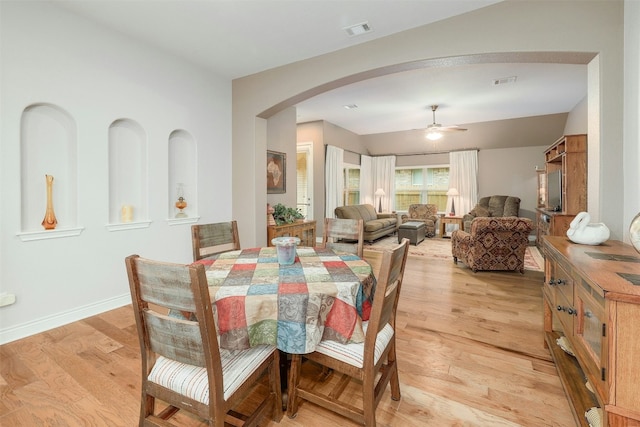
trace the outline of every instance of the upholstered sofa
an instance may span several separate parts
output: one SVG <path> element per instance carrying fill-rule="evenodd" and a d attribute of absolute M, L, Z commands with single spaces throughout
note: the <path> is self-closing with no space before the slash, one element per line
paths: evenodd
<path fill-rule="evenodd" d="M 423 222 L 425 225 L 425 237 L 434 237 L 436 232 L 436 225 L 438 218 L 437 214 L 438 210 L 437 205 L 433 204 L 413 204 L 409 205 L 407 214 L 402 214 L 401 219 L 402 223 L 409 222 Z"/>
<path fill-rule="evenodd" d="M 468 232 L 470 231 L 471 221 L 477 217 L 509 217 L 511 216 L 518 217 L 519 215 L 520 198 L 512 196 L 495 195 L 481 198 L 473 209 L 467 214 L 463 215 L 463 229 Z"/>
<path fill-rule="evenodd" d="M 481 270 L 506 270 L 524 272 L 524 257 L 528 241 L 528 237 L 533 225 L 531 219 L 515 217 L 479 217 L 472 220 L 470 232 L 455 230 L 452 235 L 452 255 L 455 264 L 459 259 L 475 272 Z"/>
<path fill-rule="evenodd" d="M 381 237 L 392 234 L 396 231 L 398 224 L 397 214 L 393 213 L 389 214 L 376 213 L 375 208 L 369 204 L 364 204 L 360 205 L 354 205 L 338 207 L 334 211 L 337 218 L 350 219 L 362 219 L 364 223 L 364 240 L 371 242 Z"/>

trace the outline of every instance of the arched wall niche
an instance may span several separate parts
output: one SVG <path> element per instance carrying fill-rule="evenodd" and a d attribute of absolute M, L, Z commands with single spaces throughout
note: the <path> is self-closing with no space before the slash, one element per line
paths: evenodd
<path fill-rule="evenodd" d="M 171 132 L 168 142 L 168 219 L 170 224 L 197 222 L 198 218 L 197 181 L 197 147 L 196 142 L 192 135 L 187 131 L 182 129 L 178 129 Z M 181 211 L 175 207 L 179 197 L 183 197 L 187 204 L 186 208 Z"/>
<path fill-rule="evenodd" d="M 25 108 L 22 113 L 20 128 L 21 228 L 19 235 L 23 241 L 79 235 L 82 229 L 78 227 L 78 179 L 77 128 L 74 118 L 64 109 L 56 105 L 48 103 L 35 103 Z M 42 223 L 45 214 L 47 201 L 45 175 L 53 176 L 52 202 L 57 222 L 55 230 L 44 230 Z"/>
<path fill-rule="evenodd" d="M 122 118 L 114 121 L 109 127 L 108 133 L 109 155 L 109 197 L 108 230 L 114 231 L 132 228 L 141 228 L 146 227 L 150 224 L 148 202 L 147 136 L 142 126 L 132 119 Z"/>

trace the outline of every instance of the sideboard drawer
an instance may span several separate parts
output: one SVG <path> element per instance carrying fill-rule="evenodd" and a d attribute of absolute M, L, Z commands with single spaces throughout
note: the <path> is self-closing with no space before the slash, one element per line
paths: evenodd
<path fill-rule="evenodd" d="M 567 302 L 572 305 L 574 304 L 574 282 L 570 274 L 559 264 L 557 264 L 555 270 L 555 274 L 553 278 L 552 277 L 553 284 L 559 292 L 556 292 L 556 294 L 562 294 Z"/>
<path fill-rule="evenodd" d="M 565 295 L 561 292 L 556 292 L 556 304 L 555 309 L 558 317 L 563 327 L 563 331 L 565 336 L 573 343 L 574 319 L 577 313 L 577 311 L 574 305 L 566 299 Z"/>

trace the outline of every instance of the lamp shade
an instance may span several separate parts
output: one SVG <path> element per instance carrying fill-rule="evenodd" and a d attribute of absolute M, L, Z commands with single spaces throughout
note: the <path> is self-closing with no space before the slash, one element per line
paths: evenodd
<path fill-rule="evenodd" d="M 374 194 L 376 196 L 381 197 L 379 196 L 383 196 L 385 195 L 385 191 L 381 188 L 378 188 Z"/>
<path fill-rule="evenodd" d="M 459 193 L 457 189 L 455 188 L 451 188 L 446 192 L 447 196 L 459 196 Z"/>

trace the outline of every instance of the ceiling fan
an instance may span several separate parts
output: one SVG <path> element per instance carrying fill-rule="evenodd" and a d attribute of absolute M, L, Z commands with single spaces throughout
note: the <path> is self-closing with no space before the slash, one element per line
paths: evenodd
<path fill-rule="evenodd" d="M 432 105 L 431 107 L 433 115 L 433 123 L 427 126 L 426 131 L 426 138 L 434 141 L 439 139 L 443 136 L 443 132 L 458 131 L 467 131 L 467 128 L 462 128 L 456 125 L 443 126 L 443 125 L 436 123 L 435 115 L 438 105 Z"/>

